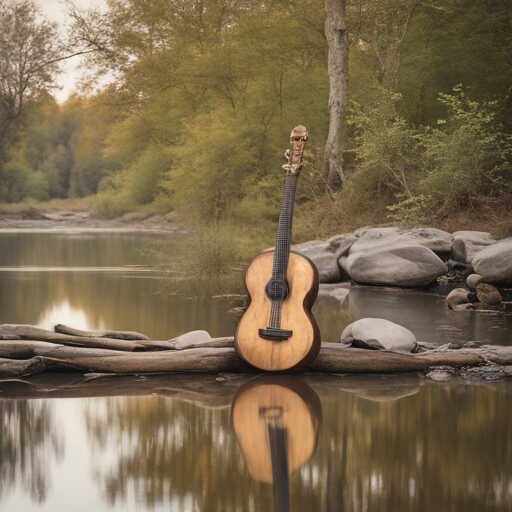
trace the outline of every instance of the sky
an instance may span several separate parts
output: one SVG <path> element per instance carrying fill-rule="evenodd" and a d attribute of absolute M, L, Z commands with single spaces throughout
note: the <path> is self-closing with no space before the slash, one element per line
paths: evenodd
<path fill-rule="evenodd" d="M 63 62 L 60 68 L 64 71 L 58 77 L 56 81 L 59 88 L 54 90 L 53 94 L 59 102 L 64 102 L 76 89 L 76 84 L 80 75 L 80 71 L 78 67 L 81 61 L 81 57 L 77 56 Z M 65 9 L 60 0 L 33 0 L 47 18 L 58 23 L 63 36 L 66 31 L 65 23 L 66 19 L 64 12 Z M 74 0 L 78 6 L 87 7 L 94 3 L 89 0 Z M 100 5 L 104 4 L 104 0 L 95 0 L 94 5 Z"/>

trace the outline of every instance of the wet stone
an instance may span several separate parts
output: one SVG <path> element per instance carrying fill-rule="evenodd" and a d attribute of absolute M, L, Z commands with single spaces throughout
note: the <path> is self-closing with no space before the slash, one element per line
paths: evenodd
<path fill-rule="evenodd" d="M 431 380 L 438 382 L 446 382 L 451 380 L 452 379 L 452 375 L 448 371 L 440 370 L 434 370 L 427 373 L 426 377 Z"/>

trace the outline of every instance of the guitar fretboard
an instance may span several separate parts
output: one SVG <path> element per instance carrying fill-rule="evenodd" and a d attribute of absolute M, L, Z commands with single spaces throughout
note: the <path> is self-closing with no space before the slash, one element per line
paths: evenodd
<path fill-rule="evenodd" d="M 283 195 L 274 255 L 272 275 L 272 280 L 283 285 L 283 289 L 286 282 L 287 271 L 292 233 L 292 223 L 298 173 L 288 172 L 286 177 Z M 269 327 L 277 329 L 280 329 L 282 303 L 285 297 L 279 298 L 272 299 L 271 313 Z"/>

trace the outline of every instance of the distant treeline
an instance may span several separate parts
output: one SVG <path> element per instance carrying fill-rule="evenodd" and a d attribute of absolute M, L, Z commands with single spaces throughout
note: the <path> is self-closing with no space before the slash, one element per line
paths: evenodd
<path fill-rule="evenodd" d="M 508 0 L 348 0 L 347 7 L 350 43 L 349 98 L 344 147 L 345 187 L 329 188 L 322 173 L 322 154 L 327 136 L 329 86 L 324 2 L 319 0 L 288 1 L 206 0 L 197 3 L 178 0 L 110 0 L 107 11 L 81 10 L 68 3 L 73 42 L 87 53 L 88 79 L 110 72 L 116 80 L 99 92 L 73 96 L 59 106 L 45 87 L 35 88 L 25 99 L 22 115 L 9 128 L 0 147 L 0 201 L 17 202 L 29 197 L 39 200 L 97 195 L 96 208 L 105 217 L 149 207 L 159 211 L 174 209 L 199 220 L 234 219 L 244 222 L 274 221 L 278 215 L 283 174 L 281 167 L 291 128 L 301 122 L 311 134 L 298 196 L 299 213 L 312 230 L 357 218 L 372 221 L 389 218 L 404 223 L 424 222 L 468 211 L 475 215 L 497 215 L 509 208 L 512 179 L 512 3 Z"/>

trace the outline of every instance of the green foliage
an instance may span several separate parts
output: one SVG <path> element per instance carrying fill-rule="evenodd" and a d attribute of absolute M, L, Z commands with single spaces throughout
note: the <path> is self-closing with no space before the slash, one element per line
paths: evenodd
<path fill-rule="evenodd" d="M 128 169 L 126 173 L 127 187 L 132 203 L 137 205 L 148 204 L 154 200 L 156 196 L 163 193 L 162 183 L 163 179 L 170 171 L 172 164 L 172 159 L 169 148 L 161 146 L 152 146 L 145 150 Z"/>
<path fill-rule="evenodd" d="M 11 148 L 8 155 L 8 159 L 2 167 L 2 173 L 0 183 L 0 201 L 9 202 L 18 202 L 26 197 L 25 190 L 27 180 L 33 171 L 20 148 Z"/>
<path fill-rule="evenodd" d="M 356 170 L 350 175 L 342 197 L 349 209 L 367 210 L 384 206 L 392 214 L 387 217 L 406 224 L 420 223 L 452 213 L 462 208 L 473 207 L 482 199 L 501 196 L 510 186 L 512 175 L 511 171 L 512 149 L 510 138 L 503 133 L 501 125 L 497 122 L 495 103 L 482 104 L 469 100 L 461 86 L 457 86 L 451 95 L 441 93 L 440 101 L 448 110 L 447 118 L 439 121 L 437 127 L 415 127 L 397 115 L 394 103 L 401 98 L 390 96 L 372 108 L 356 106 L 352 111 L 349 122 L 355 129 Z"/>
<path fill-rule="evenodd" d="M 186 211 L 191 212 L 201 220 L 218 220 L 230 213 L 236 203 L 240 202 L 244 195 L 244 187 L 254 168 L 256 162 L 251 143 L 251 134 L 232 113 L 226 111 L 221 114 L 217 112 L 196 117 L 188 124 L 180 144 L 172 149 L 176 160 L 175 168 L 171 174 L 169 186 L 174 192 L 178 204 Z"/>
<path fill-rule="evenodd" d="M 347 124 L 352 128 L 354 147 L 352 152 L 355 156 L 355 168 L 349 177 L 343 196 L 353 210 L 359 208 L 365 209 L 388 204 L 393 198 L 402 195 L 412 197 L 411 189 L 418 178 L 420 172 L 419 147 L 417 131 L 398 115 L 396 106 L 402 97 L 378 87 L 374 93 L 373 102 L 368 105 L 352 104 L 348 115 Z"/>
<path fill-rule="evenodd" d="M 49 193 L 50 187 L 48 180 L 47 175 L 41 171 L 36 171 L 28 175 L 25 185 L 24 192 L 25 197 L 34 199 L 37 201 L 47 201 L 50 197 Z"/>
<path fill-rule="evenodd" d="M 342 190 L 330 190 L 322 176 L 323 149 L 327 138 L 329 82 L 327 71 L 327 47 L 324 35 L 325 3 L 320 0 L 297 2 L 231 2 L 212 0 L 197 3 L 132 0 L 111 0 L 106 10 L 78 9 L 69 4 L 74 39 L 95 50 L 87 62 L 96 75 L 111 71 L 117 79 L 102 91 L 86 97 L 73 97 L 60 106 L 47 94 L 31 90 L 24 104 L 24 114 L 8 138 L 1 139 L 5 149 L 0 157 L 0 201 L 22 201 L 29 195 L 40 198 L 82 197 L 95 194 L 94 207 L 96 214 L 112 218 L 129 212 L 166 214 L 169 210 L 200 224 L 233 222 L 250 229 L 255 238 L 271 246 L 279 212 L 283 178 L 281 166 L 291 127 L 302 122 L 310 131 L 308 151 L 297 194 L 296 238 L 317 238 L 373 222 L 431 222 L 459 211 L 500 213 L 509 200 L 512 181 L 510 138 L 512 131 L 512 40 L 510 26 L 512 7 L 507 0 L 431 0 L 353 0 L 347 10 L 350 41 L 350 107 L 345 128 L 344 169 L 348 181 Z"/>
<path fill-rule="evenodd" d="M 496 120 L 495 103 L 480 104 L 469 100 L 460 86 L 455 88 L 453 95 L 442 94 L 440 98 L 442 103 L 448 107 L 449 112 L 448 119 L 440 124 L 444 129 L 432 128 L 422 135 L 421 139 L 424 150 L 423 158 L 425 167 L 428 171 L 419 184 L 419 189 L 431 194 L 436 205 L 451 209 L 466 205 L 481 196 L 492 194 L 509 183 L 512 176 L 512 145 L 509 137 L 505 136 Z"/>
<path fill-rule="evenodd" d="M 386 207 L 389 212 L 388 217 L 391 220 L 399 224 L 409 227 L 419 226 L 425 223 L 429 206 L 428 202 L 430 198 L 420 195 L 421 196 L 410 197 L 399 202 L 397 204 Z M 396 197 L 401 200 L 404 195 L 400 195 Z"/>

